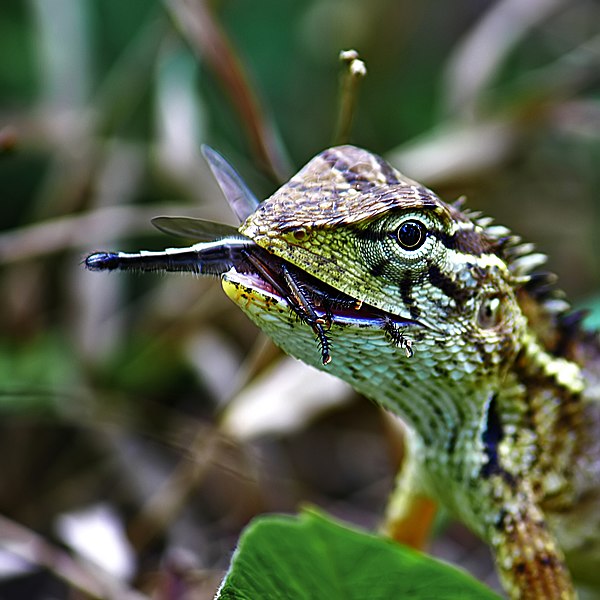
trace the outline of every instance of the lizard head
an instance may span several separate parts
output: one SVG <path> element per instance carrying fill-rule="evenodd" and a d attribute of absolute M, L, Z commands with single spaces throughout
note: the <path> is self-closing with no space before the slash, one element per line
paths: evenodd
<path fill-rule="evenodd" d="M 395 352 L 394 361 L 408 363 L 421 360 L 426 362 L 425 374 L 448 372 L 452 379 L 490 376 L 489 370 L 500 372 L 518 350 L 515 340 L 525 323 L 515 294 L 522 277 L 503 256 L 515 240 L 503 229 L 441 201 L 433 192 L 400 174 L 380 157 L 355 147 L 343 146 L 323 151 L 247 218 L 238 230 L 271 255 L 292 267 L 285 275 L 292 288 L 291 295 L 308 313 L 304 328 L 277 289 L 256 278 L 233 272 L 224 275 L 224 287 L 229 296 L 286 351 L 316 366 L 313 333 L 322 330 L 321 345 L 331 343 L 333 372 L 357 384 L 347 373 L 339 373 L 335 365 L 348 371 L 351 361 L 365 365 L 365 353 Z"/>

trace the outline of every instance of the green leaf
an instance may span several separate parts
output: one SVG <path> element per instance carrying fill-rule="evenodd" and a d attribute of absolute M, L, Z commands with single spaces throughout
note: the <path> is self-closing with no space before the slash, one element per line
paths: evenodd
<path fill-rule="evenodd" d="M 460 570 L 387 539 L 349 528 L 309 509 L 296 517 L 280 516 L 258 517 L 243 532 L 229 570 L 217 595 L 217 600 L 297 600 L 307 599 L 346 600 L 379 600 L 403 598 L 440 600 L 445 599 L 476 600 L 499 599 L 497 595 L 483 585 Z"/>
<path fill-rule="evenodd" d="M 62 335 L 53 331 L 47 331 L 29 339 L 21 341 L 0 339 L 0 414 L 15 412 L 29 412 L 38 414 L 42 411 L 47 411 L 51 414 L 60 411 L 63 406 L 73 401 L 72 391 L 79 381 L 79 377 L 73 353 Z"/>

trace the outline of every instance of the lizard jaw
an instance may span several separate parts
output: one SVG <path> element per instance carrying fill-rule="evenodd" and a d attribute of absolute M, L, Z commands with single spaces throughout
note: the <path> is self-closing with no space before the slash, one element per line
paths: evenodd
<path fill-rule="evenodd" d="M 419 321 L 392 314 L 358 301 L 352 301 L 349 296 L 339 293 L 337 301 L 340 302 L 343 296 L 343 305 L 338 305 L 334 299 L 331 307 L 326 308 L 319 304 L 314 307 L 315 312 L 319 319 L 328 320 L 340 326 L 369 327 L 375 327 L 384 328 L 386 324 L 402 327 L 416 326 L 427 327 Z M 233 268 L 222 276 L 222 284 L 228 296 L 237 304 L 242 304 L 255 301 L 259 297 L 264 299 L 260 303 L 267 305 L 274 303 L 288 305 L 286 298 L 278 292 L 267 282 L 255 273 L 240 272 Z M 348 306 L 347 302 L 353 302 L 353 306 Z"/>
<path fill-rule="evenodd" d="M 417 328 L 422 330 L 427 328 L 424 324 L 416 320 L 387 312 L 354 299 L 318 281 L 309 275 L 282 261 L 277 267 L 284 269 L 293 269 L 292 276 L 303 303 L 299 308 L 294 292 L 285 294 L 283 283 L 272 278 L 276 276 L 271 271 L 265 279 L 264 273 L 250 272 L 245 268 L 241 271 L 233 267 L 222 275 L 222 286 L 228 297 L 262 328 L 268 323 L 274 326 L 277 321 L 286 321 L 291 324 L 302 322 L 312 328 L 320 347 L 323 366 L 331 361 L 329 332 L 332 328 L 373 329 L 383 331 L 392 344 L 404 349 L 408 359 L 413 355 L 411 338 L 404 336 L 406 330 Z M 272 331 L 268 334 L 276 340 L 277 336 Z M 288 336 L 294 333 L 288 332 Z"/>

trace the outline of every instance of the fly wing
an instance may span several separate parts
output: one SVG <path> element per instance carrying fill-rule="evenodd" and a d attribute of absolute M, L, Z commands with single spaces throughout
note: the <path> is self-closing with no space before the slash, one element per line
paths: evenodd
<path fill-rule="evenodd" d="M 255 211 L 260 202 L 250 190 L 242 179 L 232 166 L 217 152 L 207 145 L 203 145 L 201 151 L 231 208 L 240 221 L 245 221 L 249 215 Z"/>
<path fill-rule="evenodd" d="M 221 239 L 234 237 L 241 238 L 243 237 L 234 226 L 202 219 L 187 217 L 180 217 L 160 216 L 152 219 L 151 221 L 154 226 L 162 232 L 174 236 L 201 242 L 207 242 Z"/>

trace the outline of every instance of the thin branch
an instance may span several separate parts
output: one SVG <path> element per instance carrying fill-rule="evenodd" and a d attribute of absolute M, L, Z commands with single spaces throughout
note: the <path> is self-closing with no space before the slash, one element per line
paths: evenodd
<path fill-rule="evenodd" d="M 472 117 L 476 114 L 483 95 L 489 88 L 490 83 L 508 54 L 532 29 L 551 14 L 567 4 L 569 0 L 530 0 L 526 2 L 519 0 L 501 0 L 488 6 L 491 6 L 464 36 L 447 61 L 444 77 L 445 109 L 448 114 Z"/>
<path fill-rule="evenodd" d="M 5 517 L 0 515 L 0 536 L 2 548 L 34 565 L 46 568 L 73 587 L 93 598 L 102 599 L 129 600 L 148 600 L 147 596 L 139 592 L 125 587 L 125 585 L 100 569 L 95 569 L 70 555 L 31 530 Z"/>
<path fill-rule="evenodd" d="M 150 220 L 158 214 L 175 214 L 189 211 L 189 206 L 183 207 L 170 204 L 161 204 L 144 207 L 120 206 L 105 208 L 81 214 L 65 216 L 30 225 L 0 233 L 0 264 L 7 264 L 41 257 L 53 253 L 70 249 L 86 248 L 89 252 L 95 249 L 93 245 L 119 239 L 134 233 L 146 233 L 151 230 Z"/>
<path fill-rule="evenodd" d="M 388 152 L 386 157 L 395 167 L 428 185 L 439 185 L 479 175 L 487 170 L 496 168 L 512 154 L 525 134 L 542 126 L 569 99 L 576 96 L 586 89 L 598 84 L 600 69 L 600 35 L 596 35 L 581 44 L 551 63 L 523 75 L 510 84 L 504 86 L 505 96 L 511 100 L 493 114 L 476 112 L 471 119 L 460 117 L 451 117 L 431 131 Z"/>
<path fill-rule="evenodd" d="M 188 457 L 182 459 L 158 490 L 153 493 L 141 510 L 131 522 L 129 528 L 129 535 L 132 543 L 138 552 L 145 547 L 159 534 L 165 530 L 169 524 L 175 520 L 190 495 L 198 486 L 204 477 L 207 471 L 215 462 L 215 456 L 222 438 L 222 433 L 201 430 L 196 435 L 192 443 Z"/>
<path fill-rule="evenodd" d="M 248 133 L 253 151 L 262 165 L 279 182 L 285 181 L 291 172 L 291 167 L 272 123 L 267 117 L 250 85 L 249 79 L 239 59 L 225 33 L 216 21 L 205 0 L 192 2 L 185 0 L 164 0 L 167 9 L 185 37 L 201 58 L 208 64 L 222 84 Z"/>
<path fill-rule="evenodd" d="M 18 144 L 19 140 L 19 136 L 16 127 L 13 125 L 6 125 L 0 128 L 0 156 L 5 153 L 11 152 L 15 149 Z"/>

